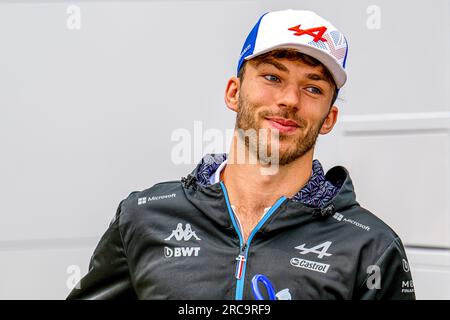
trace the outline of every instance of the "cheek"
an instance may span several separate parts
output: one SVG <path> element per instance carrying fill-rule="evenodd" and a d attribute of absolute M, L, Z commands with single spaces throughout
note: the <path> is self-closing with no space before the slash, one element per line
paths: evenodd
<path fill-rule="evenodd" d="M 254 117 L 258 122 L 258 118 L 260 118 L 262 114 L 266 113 L 267 110 L 266 106 L 268 105 L 266 99 L 260 94 L 255 94 L 257 93 L 253 94 L 246 94 L 242 96 L 243 98 L 241 102 L 241 106 L 245 109 L 245 113 L 249 116 L 250 116 Z"/>
<path fill-rule="evenodd" d="M 250 102 L 254 105 L 270 105 L 274 104 L 276 93 L 275 89 L 269 87 L 259 83 L 255 79 L 249 86 L 246 90 L 246 94 Z"/>
<path fill-rule="evenodd" d="M 308 121 L 311 125 L 319 125 L 326 116 L 327 115 L 326 111 L 323 107 L 323 106 L 316 104 L 312 104 L 308 106 L 305 106 L 299 110 L 300 116 L 301 117 Z"/>

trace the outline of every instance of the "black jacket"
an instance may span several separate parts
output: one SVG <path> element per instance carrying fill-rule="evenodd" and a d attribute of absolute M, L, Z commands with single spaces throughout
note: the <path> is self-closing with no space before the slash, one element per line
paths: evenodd
<path fill-rule="evenodd" d="M 193 172 L 180 181 L 163 182 L 141 192 L 133 192 L 121 202 L 113 220 L 97 246 L 90 261 L 88 272 L 67 298 L 73 299 L 253 299 L 251 280 L 255 274 L 264 274 L 269 278 L 277 292 L 284 291 L 279 298 L 306 299 L 415 299 L 412 279 L 403 245 L 397 234 L 379 219 L 356 202 L 353 185 L 347 170 L 339 165 L 330 169 L 325 176 L 328 181 L 341 186 L 337 195 L 321 207 L 313 207 L 282 196 L 265 215 L 244 244 L 224 186 L 221 182 L 210 185 L 203 185 L 198 182 L 198 165 Z"/>

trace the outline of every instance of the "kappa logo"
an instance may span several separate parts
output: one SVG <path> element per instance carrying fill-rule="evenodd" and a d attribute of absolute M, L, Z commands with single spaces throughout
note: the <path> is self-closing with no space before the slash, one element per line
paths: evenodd
<path fill-rule="evenodd" d="M 178 241 L 188 241 L 192 238 L 199 241 L 201 240 L 192 229 L 191 224 L 187 223 L 184 229 L 182 223 L 178 223 L 176 229 L 172 231 L 171 235 L 163 240 L 168 241 L 174 238 Z M 170 247 L 166 246 L 164 249 L 164 254 L 165 258 L 180 257 L 198 257 L 201 247 Z"/>
<path fill-rule="evenodd" d="M 201 240 L 192 229 L 190 224 L 188 222 L 186 225 L 185 229 L 183 229 L 183 225 L 182 223 L 178 223 L 176 229 L 172 231 L 171 235 L 164 240 L 167 241 L 171 240 L 174 236 L 177 241 L 185 240 L 183 241 L 188 241 L 193 237 L 197 240 Z"/>

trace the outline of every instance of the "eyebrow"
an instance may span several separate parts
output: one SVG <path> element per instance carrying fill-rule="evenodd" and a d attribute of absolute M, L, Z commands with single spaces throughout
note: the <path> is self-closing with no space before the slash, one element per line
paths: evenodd
<path fill-rule="evenodd" d="M 313 73 L 309 73 L 305 75 L 307 76 L 306 77 L 311 80 L 322 81 L 330 82 L 321 74 Z"/>
<path fill-rule="evenodd" d="M 257 61 L 256 63 L 256 67 L 260 66 L 262 64 L 268 64 L 273 65 L 273 66 L 281 71 L 283 71 L 289 73 L 289 71 L 287 67 L 286 67 L 282 64 L 278 62 L 271 59 L 264 59 L 260 61 Z"/>
<path fill-rule="evenodd" d="M 264 59 L 256 62 L 256 67 L 260 66 L 262 64 L 269 64 L 282 71 L 289 73 L 289 71 L 287 67 L 280 63 L 274 60 L 270 59 Z M 329 81 L 323 74 L 313 73 L 309 73 L 305 75 L 307 79 L 318 81 L 322 81 L 329 82 Z"/>

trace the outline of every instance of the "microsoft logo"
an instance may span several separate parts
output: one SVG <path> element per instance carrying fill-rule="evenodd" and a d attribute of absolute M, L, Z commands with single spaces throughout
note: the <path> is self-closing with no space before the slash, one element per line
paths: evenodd
<path fill-rule="evenodd" d="M 138 198 L 138 205 L 146 204 L 148 202 L 165 199 L 172 198 L 176 197 L 176 195 L 177 194 L 173 193 L 172 194 L 156 196 L 146 197 Z"/>

